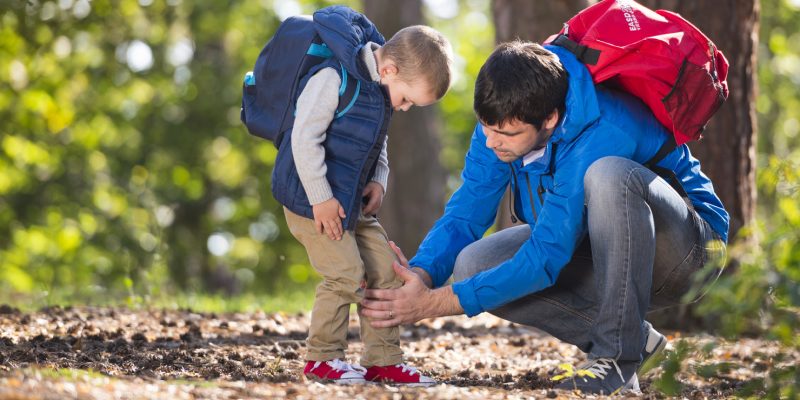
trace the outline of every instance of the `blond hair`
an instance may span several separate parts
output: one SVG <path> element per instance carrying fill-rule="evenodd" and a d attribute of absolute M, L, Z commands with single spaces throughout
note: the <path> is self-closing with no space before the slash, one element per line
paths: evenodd
<path fill-rule="evenodd" d="M 401 29 L 381 48 L 384 56 L 394 61 L 397 66 L 399 76 L 406 82 L 417 82 L 421 76 L 430 86 L 430 89 L 437 99 L 442 98 L 449 88 L 451 81 L 453 59 L 451 46 L 448 40 L 438 31 L 430 27 L 422 25 L 415 25 Z"/>

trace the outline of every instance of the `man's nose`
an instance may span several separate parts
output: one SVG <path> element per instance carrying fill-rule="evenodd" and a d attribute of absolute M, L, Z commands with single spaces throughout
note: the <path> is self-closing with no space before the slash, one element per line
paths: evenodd
<path fill-rule="evenodd" d="M 486 143 L 486 147 L 492 149 L 494 149 L 498 144 L 496 139 L 496 135 L 494 135 L 484 130 L 486 138 L 487 138 Z"/>

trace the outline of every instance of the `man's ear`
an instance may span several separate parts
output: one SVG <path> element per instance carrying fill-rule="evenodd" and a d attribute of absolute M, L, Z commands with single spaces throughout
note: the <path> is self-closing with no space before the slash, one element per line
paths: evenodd
<path fill-rule="evenodd" d="M 559 113 L 558 109 L 555 109 L 545 120 L 543 124 L 543 128 L 548 130 L 553 129 L 554 129 L 557 124 L 559 120 Z"/>

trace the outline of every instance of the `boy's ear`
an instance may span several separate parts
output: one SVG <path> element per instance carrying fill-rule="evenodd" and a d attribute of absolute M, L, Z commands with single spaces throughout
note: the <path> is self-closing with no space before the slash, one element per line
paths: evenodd
<path fill-rule="evenodd" d="M 381 68 L 379 72 L 382 78 L 383 77 L 396 75 L 400 72 L 396 65 L 391 59 L 387 59 L 386 62 Z"/>
<path fill-rule="evenodd" d="M 559 113 L 558 109 L 555 109 L 545 120 L 543 126 L 544 129 L 553 129 L 557 125 L 559 118 Z"/>

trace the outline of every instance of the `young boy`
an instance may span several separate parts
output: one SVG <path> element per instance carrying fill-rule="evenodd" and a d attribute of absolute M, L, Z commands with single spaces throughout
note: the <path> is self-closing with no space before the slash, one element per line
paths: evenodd
<path fill-rule="evenodd" d="M 363 279 L 368 288 L 395 288 L 401 285 L 391 267 L 395 257 L 384 230 L 375 216 L 380 208 L 386 189 L 389 170 L 386 149 L 387 127 L 392 110 L 406 111 L 412 106 L 428 106 L 439 100 L 450 87 L 452 52 L 449 42 L 438 32 L 426 26 L 413 26 L 401 30 L 382 46 L 383 38 L 366 17 L 346 7 L 335 6 L 316 11 L 314 18 L 318 33 L 333 56 L 329 64 L 309 73 L 310 77 L 297 100 L 295 118 L 290 138 L 281 143 L 273 177 L 273 192 L 283 205 L 288 226 L 294 236 L 306 248 L 310 262 L 324 280 L 317 288 L 311 319 L 304 373 L 308 379 L 339 383 L 361 383 L 368 381 L 407 385 L 430 385 L 436 382 L 404 364 L 399 343 L 399 328 L 374 329 L 364 317 L 359 318 L 364 349 L 360 366 L 348 364 L 344 359 L 350 305 L 363 299 Z M 344 109 L 338 109 L 340 96 L 354 76 L 357 80 L 357 97 Z"/>

